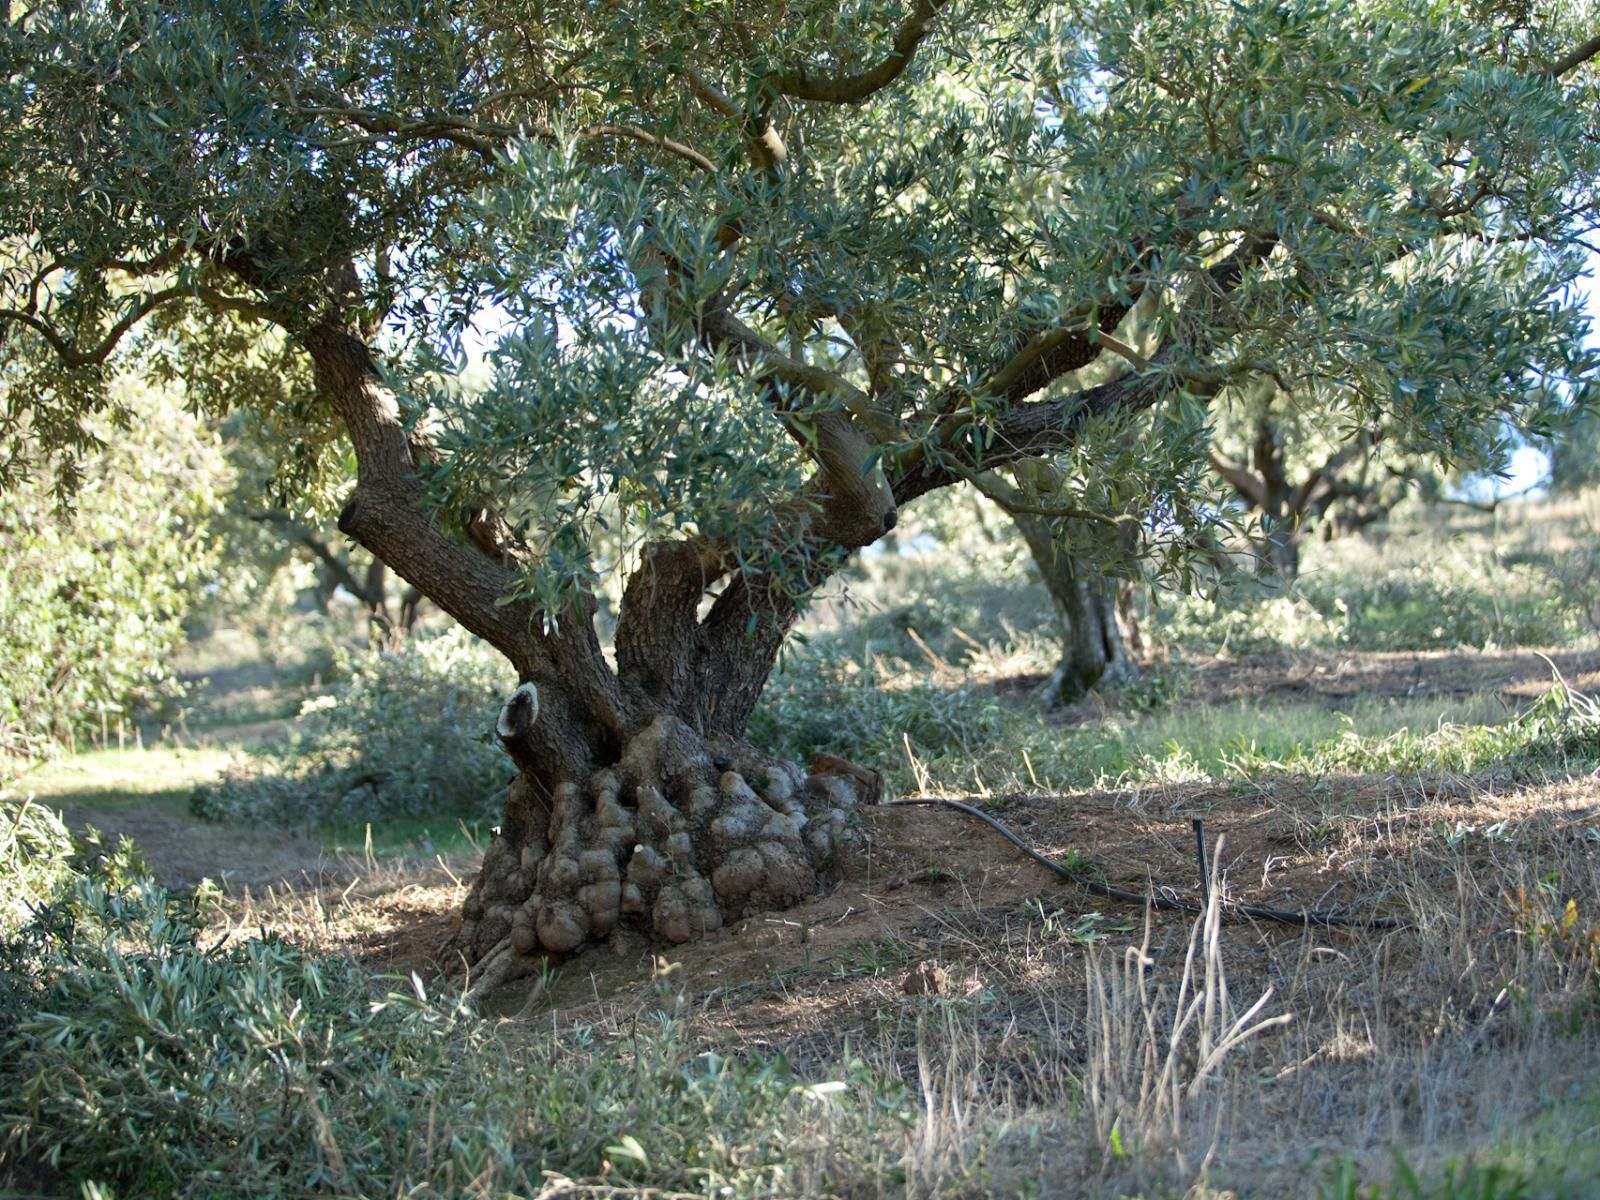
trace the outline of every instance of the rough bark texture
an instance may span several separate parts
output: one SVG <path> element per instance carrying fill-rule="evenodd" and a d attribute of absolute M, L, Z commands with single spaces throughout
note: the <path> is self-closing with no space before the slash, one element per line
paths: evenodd
<path fill-rule="evenodd" d="M 1109 578 L 1057 547 L 1047 521 L 1027 514 L 1014 514 L 1054 603 L 1062 628 L 1063 657 L 1046 684 L 1040 699 L 1047 705 L 1070 704 L 1097 687 L 1134 678 L 1139 670 L 1130 642 L 1136 644 L 1137 632 L 1129 605 L 1130 590 L 1124 581 Z"/>
<path fill-rule="evenodd" d="M 597 770 L 586 782 L 563 781 L 547 792 L 531 769 L 512 784 L 504 826 L 490 847 L 468 902 L 458 944 L 469 961 L 486 962 L 503 942 L 518 956 L 569 952 L 612 935 L 619 927 L 637 929 L 662 943 L 682 943 L 751 912 L 785 907 L 816 893 L 842 867 L 852 843 L 857 784 L 842 774 L 805 775 L 797 765 L 763 758 L 735 739 L 704 738 L 674 716 L 660 715 L 632 737 L 616 765 Z"/>

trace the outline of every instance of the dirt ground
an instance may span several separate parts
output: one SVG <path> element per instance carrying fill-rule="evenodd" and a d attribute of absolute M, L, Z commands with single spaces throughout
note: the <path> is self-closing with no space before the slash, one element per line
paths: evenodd
<path fill-rule="evenodd" d="M 1524 706 L 1550 687 L 1552 662 L 1573 689 L 1600 692 L 1600 653 L 1579 651 L 1534 652 L 1528 651 L 1265 655 L 1235 658 L 1195 657 L 1186 661 L 1192 677 L 1181 703 L 1190 706 L 1279 698 L 1320 701 L 1334 708 L 1355 697 L 1465 695 L 1490 691 L 1502 696 L 1511 712 Z M 299 831 L 266 828 L 242 829 L 208 826 L 161 807 L 128 805 L 111 808 L 68 800 L 61 806 L 70 828 L 96 825 L 112 842 L 124 835 L 137 842 L 159 880 L 184 888 L 209 878 L 234 890 L 309 886 L 325 874 L 343 886 L 353 873 L 350 863 L 331 859 L 313 838 Z M 1145 830 L 1149 847 L 1098 846 L 1109 816 L 1129 801 L 1118 795 L 1078 795 L 1067 798 L 1013 797 L 1001 806 L 1007 820 L 1023 835 L 1054 814 L 1036 832 L 1093 857 L 1109 851 L 1108 873 L 1142 881 L 1146 868 L 1163 883 L 1171 871 L 1188 887 L 1194 884 L 1192 837 L 1185 820 L 1167 828 Z M 895 844 L 894 830 L 960 827 L 949 842 L 928 845 L 924 876 L 951 847 L 964 852 L 998 842 L 981 853 L 1001 864 L 1020 857 L 985 830 L 968 827 L 969 818 L 924 809 L 913 813 L 879 814 L 887 845 Z M 266 741 L 283 737 L 289 722 L 277 720 L 202 732 L 192 739 L 196 745 Z M 1105 700 L 1095 697 L 1062 713 L 1063 722 L 1089 721 L 1103 715 Z M 1023 697 L 1044 677 L 1016 676 L 994 685 L 1004 694 Z M 1175 801 L 1205 818 L 1218 800 L 1203 789 L 1188 800 Z M 1241 832 L 1215 823 L 1207 836 L 1225 834 L 1237 845 Z M 1290 881 L 1275 860 L 1269 891 Z M 875 859 L 869 852 L 862 868 L 872 877 Z M 1042 868 L 1029 867 L 1042 881 L 1050 877 Z M 1125 832 L 1128 822 L 1116 819 L 1110 826 Z"/>
<path fill-rule="evenodd" d="M 1337 909 L 1353 915 L 1396 916 L 1411 924 L 1400 930 L 1304 928 L 1246 919 L 1228 923 L 1223 935 L 1230 980 L 1238 995 L 1252 998 L 1271 985 L 1303 1005 L 1383 966 L 1386 1036 L 1431 1037 L 1452 1022 L 1464 1029 L 1497 1015 L 1493 971 L 1438 991 L 1440 952 L 1490 959 L 1515 949 L 1514 905 L 1540 878 L 1563 877 L 1590 897 L 1600 873 L 1600 779 L 1503 785 L 1453 777 L 1366 776 L 1327 779 L 1287 778 L 1235 786 L 1181 785 L 1158 791 L 1009 797 L 989 810 L 1038 850 L 1121 886 L 1201 900 L 1192 821 L 1199 817 L 1230 899 L 1283 909 Z M 1116 953 L 1142 942 L 1158 972 L 1171 976 L 1181 967 L 1194 917 L 1096 897 L 1057 877 L 969 815 L 935 807 L 877 807 L 863 815 L 863 849 L 849 875 L 828 895 L 784 912 L 752 916 L 697 942 L 661 951 L 627 939 L 554 965 L 545 979 L 513 982 L 489 1000 L 490 1012 L 556 1024 L 619 1027 L 677 995 L 707 1046 L 785 1056 L 797 1069 L 824 1068 L 848 1048 L 881 1040 L 886 1020 L 912 1019 L 928 985 L 918 982 L 920 963 L 941 969 L 935 990 L 970 1005 L 990 1062 L 1020 1094 L 1048 1089 L 1031 1063 L 1034 1031 L 1061 1019 L 1061 1007 L 1081 1009 L 1091 947 Z M 354 954 L 377 970 L 464 983 L 447 950 L 472 862 L 343 880 L 328 875 L 263 899 L 248 920 Z M 1460 895 L 1462 877 L 1478 881 L 1472 896 Z M 915 1078 L 915 1060 L 899 1064 Z"/>
<path fill-rule="evenodd" d="M 1007 1012 L 1036 990 L 1044 940 L 1082 950 L 1142 939 L 1147 915 L 1139 905 L 1103 899 L 1057 877 L 971 816 L 943 808 L 881 806 L 862 812 L 861 848 L 844 879 L 827 895 L 785 912 L 750 916 L 707 938 L 663 953 L 628 938 L 552 966 L 534 1008 L 581 1021 L 597 1007 L 647 1005 L 668 985 L 702 1015 L 707 1036 L 803 1055 L 810 1042 L 818 1055 L 879 1021 L 885 1001 L 907 1002 L 906 982 L 918 962 L 938 963 L 948 976 L 939 989 L 965 995 L 1005 993 Z M 1449 890 L 1463 866 L 1482 880 L 1492 908 L 1552 863 L 1600 868 L 1600 779 L 1536 783 L 1440 776 L 1285 777 L 1060 795 L 1015 795 L 985 802 L 986 808 L 1038 851 L 1113 884 L 1194 902 L 1202 898 L 1193 824 L 1198 819 L 1231 899 L 1285 910 L 1316 909 L 1413 918 L 1419 907 L 1455 904 L 1450 895 L 1423 896 L 1432 883 Z M 182 887 L 210 877 L 235 896 L 240 925 L 270 927 L 355 956 L 379 971 L 460 977 L 447 948 L 476 858 L 389 864 L 328 855 L 307 838 L 286 831 L 214 829 L 159 810 L 69 810 L 67 820 L 135 838 L 160 879 Z M 1283 655 L 1197 662 L 1187 704 L 1289 695 L 1336 702 L 1351 696 L 1497 691 L 1524 704 L 1548 686 L 1550 667 L 1538 654 Z M 1313 941 L 1337 961 L 1347 945 L 1382 942 L 1392 956 L 1416 952 L 1416 933 L 1317 929 L 1244 920 L 1229 927 L 1230 954 L 1246 977 L 1269 977 Z M 1149 913 L 1153 958 L 1182 947 L 1194 918 L 1184 913 Z M 1564 652 L 1550 656 L 1572 686 L 1600 685 L 1600 655 Z M 533 983 L 511 984 L 490 1006 L 506 1012 L 524 1009 Z M 1052 955 L 1052 973 L 1071 960 Z"/>
<path fill-rule="evenodd" d="M 1039 853 L 1112 885 L 1198 903 L 1203 898 L 1193 825 L 1198 820 L 1228 901 L 1397 919 L 1398 929 L 1304 927 L 1230 916 L 1218 942 L 1235 1010 L 1271 992 L 1263 1012 L 1293 1019 L 1236 1054 L 1243 1128 L 1311 1130 L 1332 1155 L 1361 1150 L 1383 1170 L 1390 1137 L 1424 1148 L 1480 1123 L 1512 1129 L 1563 1089 L 1581 1089 L 1593 1073 L 1576 1041 L 1527 1033 L 1528 996 L 1557 1012 L 1600 980 L 1600 777 L 1518 778 L 1503 770 L 1478 774 L 1292 775 L 1051 795 L 1017 794 L 980 803 Z M 1093 1069 L 1092 995 L 1131 963 L 1169 1003 L 1194 953 L 1194 917 L 1099 897 L 1045 869 L 973 816 L 940 807 L 878 806 L 861 811 L 859 851 L 831 892 L 785 912 L 753 915 L 691 944 L 663 949 L 626 936 L 508 984 L 485 1002 L 515 1037 L 574 1027 L 617 1038 L 665 1006 L 685 1016 L 690 1036 L 707 1049 L 782 1057 L 804 1077 L 866 1054 L 873 1070 L 924 1084 L 944 1069 L 992 1112 L 1057 1111 Z M 267 929 L 398 977 L 416 973 L 432 989 L 469 986 L 450 944 L 478 856 L 393 860 L 329 854 L 288 832 L 201 827 L 173 812 L 133 807 L 68 815 L 140 841 L 158 875 L 180 886 L 208 876 L 226 887 L 214 918 L 246 935 Z M 1336 705 L 1353 696 L 1497 692 L 1519 709 L 1549 686 L 1550 666 L 1535 653 L 1307 655 L 1194 662 L 1184 705 L 1293 697 Z M 1572 687 L 1600 691 L 1600 654 L 1564 652 L 1550 656 Z M 1303 1181 L 1291 1175 L 1240 1194 L 1302 1195 Z M 1275 1141 L 1257 1153 L 1257 1179 L 1272 1181 L 1280 1155 Z M 944 1021 L 943 1042 L 929 1040 L 933 1021 Z"/>
<path fill-rule="evenodd" d="M 98 829 L 109 846 L 126 837 L 136 844 L 156 879 L 172 888 L 190 888 L 207 879 L 235 891 L 270 886 L 297 886 L 330 872 L 348 874 L 348 868 L 330 858 L 314 839 L 296 831 L 262 827 L 249 829 L 201 824 L 188 815 L 130 805 L 108 810 L 70 801 L 60 807 L 67 827 L 80 835 L 89 825 Z"/>
<path fill-rule="evenodd" d="M 883 807 L 866 814 L 864 851 L 851 875 L 828 896 L 781 913 L 756 916 L 655 959 L 644 945 L 612 947 L 567 962 L 541 1007 L 581 1021 L 588 1005 L 649 1000 L 651 975 L 666 970 L 710 1023 L 750 1046 L 784 1046 L 792 1059 L 809 1030 L 834 1043 L 863 1032 L 886 999 L 901 1002 L 915 963 L 936 962 L 949 972 L 948 989 L 966 995 L 997 987 L 1025 992 L 1035 958 L 1029 946 L 1052 938 L 1085 948 L 1103 941 L 1138 942 L 1147 917 L 1141 906 L 1097 897 L 1055 876 L 969 815 L 940 808 Z M 1010 797 L 989 810 L 1043 854 L 1079 865 L 1124 888 L 1201 901 L 1192 822 L 1199 817 L 1231 900 L 1292 911 L 1308 908 L 1410 919 L 1430 878 L 1448 887 L 1459 856 L 1486 881 L 1504 868 L 1502 845 L 1514 844 L 1545 865 L 1574 855 L 1600 867 L 1600 779 L 1491 792 L 1468 780 L 1357 777 L 1332 780 L 1287 779 L 1242 787 L 1178 786 L 1154 793 Z M 1232 924 L 1226 937 L 1243 976 L 1269 975 L 1279 946 L 1297 955 L 1307 938 L 1328 945 L 1330 956 L 1354 942 L 1385 942 L 1398 955 L 1412 952 L 1416 931 L 1304 928 L 1248 919 Z M 1182 912 L 1151 911 L 1149 916 L 1156 959 L 1181 947 L 1195 918 Z M 1459 832 L 1447 861 L 1429 847 L 1430 836 Z M 527 984 L 508 988 L 501 1007 L 520 1007 Z"/>
<path fill-rule="evenodd" d="M 1313 699 L 1336 705 L 1359 696 L 1377 697 L 1464 695 L 1492 690 L 1507 700 L 1524 704 L 1549 690 L 1552 663 L 1574 690 L 1590 693 L 1600 685 L 1600 654 L 1590 651 L 1551 651 L 1547 655 L 1521 650 L 1500 651 L 1313 653 L 1255 656 L 1227 659 L 1210 657 L 1194 659 L 1195 695 L 1203 703 L 1220 703 L 1244 698 L 1278 696 Z"/>

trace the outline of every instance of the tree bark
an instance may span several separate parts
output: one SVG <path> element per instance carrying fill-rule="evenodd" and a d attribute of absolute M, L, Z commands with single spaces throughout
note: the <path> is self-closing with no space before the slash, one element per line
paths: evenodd
<path fill-rule="evenodd" d="M 1287 519 L 1271 518 L 1264 521 L 1262 535 L 1258 544 L 1258 570 L 1260 574 L 1287 583 L 1297 579 L 1300 567 L 1301 531 L 1299 523 L 1291 517 Z"/>
<path fill-rule="evenodd" d="M 1105 576 L 1091 565 L 1062 550 L 1054 540 L 1048 520 L 1028 514 L 1011 514 L 1031 552 L 1056 609 L 1062 632 L 1062 657 L 1040 696 L 1047 706 L 1072 704 L 1098 687 L 1137 677 L 1139 666 L 1130 647 L 1137 644 L 1138 634 L 1131 607 L 1131 585 Z"/>
<path fill-rule="evenodd" d="M 1253 448 L 1254 464 L 1262 486 L 1262 533 L 1257 545 L 1259 574 L 1286 582 L 1293 581 L 1298 576 L 1300 553 L 1301 512 L 1297 506 L 1287 475 L 1283 447 L 1270 416 L 1263 416 L 1258 420 Z"/>
<path fill-rule="evenodd" d="M 497 731 L 519 772 L 509 786 L 504 815 L 465 906 L 456 948 L 474 972 L 476 992 L 533 969 L 543 954 L 567 954 L 631 929 L 655 942 L 681 943 L 749 913 L 786 906 L 817 893 L 846 863 L 854 837 L 851 811 L 871 789 L 849 770 L 806 771 L 757 753 L 743 738 L 746 723 L 800 608 L 795 596 L 744 571 L 722 547 L 691 539 L 653 544 L 624 592 L 616 636 L 616 669 L 603 656 L 588 601 L 563 614 L 538 613 L 513 595 L 519 548 L 489 513 L 475 519 L 464 533 L 449 532 L 424 509 L 416 464 L 428 450 L 412 440 L 362 338 L 329 316 L 295 335 L 313 359 L 318 392 L 344 422 L 355 449 L 358 481 L 338 524 L 394 572 L 507 657 L 520 683 L 500 715 Z M 821 582 L 840 558 L 832 541 L 849 522 L 831 518 L 825 503 L 796 509 L 797 526 L 829 524 L 794 549 L 801 589 Z M 870 540 L 892 524 L 892 502 L 888 514 L 872 508 L 857 533 Z M 721 591 L 702 618 L 701 601 L 715 584 Z"/>
<path fill-rule="evenodd" d="M 1269 413 L 1258 417 L 1251 452 L 1254 469 L 1224 459 L 1213 449 L 1208 456 L 1213 468 L 1247 505 L 1262 515 L 1262 534 L 1254 540 L 1258 573 L 1288 583 L 1299 577 L 1302 539 L 1307 529 L 1320 522 L 1324 535 L 1359 529 L 1385 516 L 1403 496 L 1398 490 L 1385 498 L 1367 475 L 1380 435 L 1364 430 L 1338 447 L 1295 486 L 1289 481 L 1278 431 Z M 1325 519 L 1335 504 L 1341 505 L 1333 523 Z M 1354 478 L 1347 475 L 1353 464 L 1358 469 Z"/>

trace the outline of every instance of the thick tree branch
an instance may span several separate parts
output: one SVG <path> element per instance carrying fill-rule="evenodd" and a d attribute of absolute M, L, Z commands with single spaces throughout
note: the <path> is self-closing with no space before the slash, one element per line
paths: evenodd
<path fill-rule="evenodd" d="M 338 584 L 343 587 L 370 609 L 379 610 L 384 607 L 385 599 L 381 593 L 374 594 L 365 581 L 356 576 L 347 563 L 336 554 L 326 542 L 282 510 L 257 508 L 252 506 L 243 510 L 247 518 L 258 523 L 274 525 L 286 531 L 288 536 L 308 551 L 325 566 Z"/>
<path fill-rule="evenodd" d="M 557 139 L 557 132 L 547 126 L 480 121 L 464 117 L 433 117 L 413 119 L 325 99 L 321 104 L 298 108 L 303 115 L 345 122 L 371 135 L 374 140 L 395 142 L 446 141 L 468 149 L 490 164 L 517 136 L 531 136 L 549 141 Z M 716 170 L 713 160 L 691 145 L 656 133 L 634 123 L 588 125 L 573 131 L 580 140 L 624 139 L 659 149 L 708 172 Z M 507 92 L 490 100 L 503 99 Z"/>
<path fill-rule="evenodd" d="M 639 566 L 629 577 L 621 600 L 614 644 L 619 676 L 634 706 L 658 706 L 674 712 L 691 712 L 701 705 L 697 664 L 704 651 L 705 637 L 697 616 L 703 594 L 731 567 L 722 548 L 694 539 L 650 543 L 643 548 Z"/>
<path fill-rule="evenodd" d="M 684 67 L 684 76 L 693 95 L 713 110 L 737 124 L 748 144 L 751 161 L 758 170 L 773 171 L 788 159 L 788 151 L 766 108 L 758 112 L 747 112 L 693 67 Z"/>
<path fill-rule="evenodd" d="M 1356 436 L 1329 456 L 1321 465 L 1313 470 L 1291 496 L 1288 503 L 1291 511 L 1301 513 L 1309 511 L 1317 488 L 1326 482 L 1329 502 L 1333 499 L 1338 475 L 1349 463 L 1362 454 L 1370 447 L 1365 433 Z"/>
<path fill-rule="evenodd" d="M 612 752 L 627 737 L 628 715 L 620 689 L 603 656 L 588 612 L 545 614 L 517 595 L 514 563 L 444 531 L 427 511 L 415 467 L 414 448 L 393 395 L 383 386 L 369 348 L 330 313 L 295 335 L 313 360 L 318 393 L 344 423 L 356 456 L 358 483 L 339 518 L 338 526 L 468 629 L 506 655 L 524 681 L 536 682 L 552 706 L 549 729 L 587 729 L 585 745 L 555 739 L 536 747 L 550 762 L 572 772 L 586 772 L 594 767 L 587 755 Z M 231 260 L 243 267 L 248 257 L 240 253 Z"/>
<path fill-rule="evenodd" d="M 827 403 L 834 396 L 848 409 L 869 410 L 872 399 L 838 376 L 782 354 L 723 308 L 708 313 L 701 321 L 701 333 L 708 346 L 767 376 L 769 397 L 789 433 L 821 465 L 818 534 L 851 548 L 871 544 L 896 524 L 896 509 L 891 492 L 876 462 L 877 446 L 856 426 L 847 412 L 827 409 L 797 410 L 796 399 Z"/>
<path fill-rule="evenodd" d="M 1241 369 L 1272 370 L 1264 364 L 1250 363 L 1230 371 L 1200 370 L 1182 364 L 1181 343 L 1172 343 L 1142 361 L 1141 374 L 1033 406 L 1018 403 L 1067 373 L 1087 365 L 1100 355 L 1105 334 L 1116 327 L 1140 297 L 1101 308 L 1093 322 L 1060 328 L 1036 338 L 979 386 L 980 393 L 1007 399 L 1013 403 L 988 422 L 984 468 L 1064 448 L 1076 437 L 1076 427 L 1090 417 L 1119 409 L 1141 410 L 1156 401 L 1151 389 L 1166 386 L 1166 376 L 1175 372 L 1189 393 L 1212 397 Z M 899 503 L 955 481 L 945 455 L 965 456 L 953 447 L 969 433 L 970 420 L 964 413 L 952 413 L 942 418 L 925 440 L 900 457 L 895 467 L 894 493 Z M 1200 305 L 1221 302 L 1242 283 L 1248 270 L 1265 260 L 1279 244 L 1275 236 L 1249 233 L 1228 256 L 1200 273 Z M 1192 347 L 1189 354 L 1208 352 L 1206 347 Z M 979 469 L 980 464 L 972 461 L 964 469 Z M 1161 381 L 1147 387 L 1140 380 Z"/>
<path fill-rule="evenodd" d="M 826 75 L 811 72 L 802 67 L 776 73 L 768 78 L 768 83 L 777 93 L 801 100 L 837 104 L 854 104 L 865 100 L 897 79 L 910 63 L 918 47 L 931 31 L 941 10 L 949 0 L 915 0 L 911 13 L 894 35 L 891 52 L 870 69 L 859 73 Z"/>
<path fill-rule="evenodd" d="M 438 117 L 416 120 L 407 120 L 390 113 L 359 108 L 341 103 L 326 101 L 317 105 L 297 106 L 300 115 L 344 122 L 385 141 L 448 141 L 471 151 L 488 163 L 493 163 L 495 156 L 517 133 L 516 127 L 498 124 L 485 124 L 462 118 Z"/>
<path fill-rule="evenodd" d="M 1164 368 L 1177 365 L 1182 347 L 1172 344 L 1150 359 L 1156 372 L 1125 376 L 1094 388 L 1045 401 L 1014 406 L 991 419 L 984 430 L 985 450 L 981 467 L 960 447 L 946 442 L 902 461 L 892 477 L 895 500 L 902 505 L 924 494 L 963 480 L 968 472 L 1059 452 L 1073 443 L 1080 428 L 1092 418 L 1118 411 L 1139 412 L 1156 404 L 1176 382 Z M 1205 387 L 1190 387 L 1196 394 L 1209 394 Z"/>
<path fill-rule="evenodd" d="M 1040 335 L 1023 347 L 999 369 L 980 384 L 976 390 L 982 394 L 1016 402 L 1046 387 L 1057 378 L 1086 366 L 1100 355 L 1100 347 L 1088 331 L 1076 327 L 1055 329 Z M 1119 304 L 1101 310 L 1096 323 L 1114 328 L 1132 307 Z"/>
<path fill-rule="evenodd" d="M 1267 502 L 1265 486 L 1262 480 L 1244 467 L 1224 459 L 1214 450 L 1209 450 L 1208 461 L 1214 472 L 1253 506 L 1259 508 L 1264 507 Z"/>
<path fill-rule="evenodd" d="M 195 294 L 191 288 L 177 285 L 145 294 L 121 319 L 114 324 L 100 343 L 87 350 L 78 350 L 69 338 L 63 335 L 47 322 L 25 311 L 0 308 L 0 325 L 15 323 L 33 329 L 49 344 L 63 363 L 70 368 L 77 369 L 102 364 L 131 329 L 148 314 L 167 302 Z"/>
<path fill-rule="evenodd" d="M 1547 67 L 1547 72 L 1551 77 L 1559 79 L 1600 54 L 1600 34 L 1576 46 L 1565 55 Z"/>

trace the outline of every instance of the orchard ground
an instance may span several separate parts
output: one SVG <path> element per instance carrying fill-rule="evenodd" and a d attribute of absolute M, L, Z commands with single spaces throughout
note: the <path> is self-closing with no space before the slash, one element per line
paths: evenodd
<path fill-rule="evenodd" d="M 513 1060 L 536 1044 L 568 1041 L 641 1062 L 640 1028 L 671 1024 L 683 1063 L 761 1064 L 809 1099 L 782 1120 L 788 1163 L 742 1168 L 734 1134 L 699 1167 L 669 1157 L 663 1128 L 601 1127 L 601 1166 L 531 1159 L 495 1177 L 499 1195 L 723 1194 L 1476 1197 L 1592 1195 L 1600 1166 L 1600 775 L 1600 656 L 1595 633 L 1595 501 L 1419 519 L 1371 539 L 1318 546 L 1297 597 L 1262 593 L 1216 607 L 1170 600 L 1146 621 L 1164 648 L 1140 681 L 1062 711 L 1041 713 L 1033 696 L 1051 662 L 1049 611 L 1005 548 L 877 559 L 819 608 L 773 685 L 755 728 L 769 745 L 796 754 L 827 748 L 885 772 L 888 795 L 943 795 L 983 807 L 1042 853 L 1115 886 L 1201 900 L 1192 821 L 1200 819 L 1228 900 L 1399 919 L 1400 928 L 1303 928 L 1244 919 L 1207 929 L 1188 914 L 1105 900 L 1058 878 L 967 814 L 924 806 L 863 809 L 860 854 L 832 893 L 666 952 L 625 938 L 506 988 L 483 1005 L 492 1053 Z M 200 896 L 205 943 L 278 935 L 318 957 L 353 961 L 383 989 L 460 990 L 447 947 L 487 829 L 484 818 L 219 826 L 190 814 L 193 788 L 293 740 L 299 706 L 323 681 L 200 658 L 207 679 L 184 726 L 134 747 L 94 749 L 24 775 L 11 792 L 137 843 L 157 880 Z M 19 1187 L 61 1182 L 12 1145 L 5 1153 Z M 421 1170 L 397 1171 L 395 1185 L 443 1187 Z M 594 1095 L 592 1120 L 605 1126 L 615 1096 Z M 853 1149 L 828 1145 L 848 1125 Z"/>

